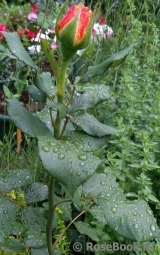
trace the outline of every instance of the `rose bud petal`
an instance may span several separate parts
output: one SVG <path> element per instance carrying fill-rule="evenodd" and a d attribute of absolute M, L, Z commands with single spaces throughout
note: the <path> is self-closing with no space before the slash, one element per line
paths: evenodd
<path fill-rule="evenodd" d="M 64 48 L 67 48 L 68 52 L 68 56 L 70 55 L 69 51 L 75 52 L 80 49 L 83 49 L 87 47 L 89 43 L 91 38 L 91 34 L 93 23 L 93 19 L 92 11 L 90 10 L 82 4 L 77 5 L 71 6 L 67 13 L 63 16 L 57 19 L 56 26 L 56 33 L 57 37 L 61 43 L 62 51 L 64 54 Z"/>

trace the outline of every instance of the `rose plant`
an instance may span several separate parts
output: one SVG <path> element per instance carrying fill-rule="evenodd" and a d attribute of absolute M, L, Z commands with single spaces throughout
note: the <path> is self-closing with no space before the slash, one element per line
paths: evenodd
<path fill-rule="evenodd" d="M 126 238 L 140 242 L 144 242 L 159 236 L 159 231 L 152 212 L 146 201 L 141 199 L 129 201 L 113 175 L 105 171 L 105 166 L 98 152 L 107 142 L 110 136 L 118 133 L 117 129 L 102 123 L 92 114 L 92 109 L 110 98 L 109 87 L 103 84 L 90 84 L 91 79 L 104 73 L 110 68 L 114 68 L 123 63 L 133 46 L 127 47 L 96 66 L 90 66 L 84 76 L 76 78 L 73 85 L 67 78 L 68 64 L 77 51 L 86 48 L 90 42 L 95 13 L 90 10 L 82 4 L 71 6 L 67 11 L 68 5 L 66 1 L 57 19 L 56 26 L 58 57 L 55 58 L 46 39 L 41 38 L 41 47 L 54 72 L 54 78 L 47 72 L 43 72 L 28 55 L 23 46 L 17 33 L 3 32 L 10 52 L 21 61 L 32 68 L 33 83 L 28 90 L 35 101 L 46 100 L 46 107 L 35 116 L 26 110 L 17 99 L 11 97 L 7 100 L 9 116 L 16 126 L 29 136 L 37 138 L 40 157 L 45 170 L 48 174 L 49 183 L 32 182 L 29 170 L 15 169 L 0 175 L 1 190 L 0 205 L 0 222 L 3 222 L 0 229 L 1 236 L 0 241 L 0 246 L 4 249 L 12 251 L 23 251 L 25 247 L 31 247 L 31 254 L 62 254 L 56 249 L 58 243 L 68 228 L 73 224 L 80 233 L 86 235 L 95 242 L 99 243 L 99 238 L 93 226 L 87 222 L 77 221 L 81 215 L 89 214 L 96 221 L 100 224 L 110 226 L 111 230 Z M 69 223 L 59 236 L 54 240 L 55 219 L 56 208 L 63 205 Z M 24 186 L 24 194 L 25 204 L 16 203 L 8 197 L 8 193 L 13 190 L 18 190 Z M 60 197 L 55 194 L 55 183 L 61 184 L 64 196 Z M 74 206 L 80 213 L 73 219 L 71 213 Z M 47 208 L 42 202 L 48 200 Z M 19 238 L 21 232 L 23 238 Z M 15 230 L 18 225 L 19 231 Z"/>

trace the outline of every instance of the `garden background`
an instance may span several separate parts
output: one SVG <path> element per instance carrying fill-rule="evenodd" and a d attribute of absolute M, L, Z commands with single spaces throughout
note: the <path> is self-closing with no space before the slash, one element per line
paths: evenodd
<path fill-rule="evenodd" d="M 105 145 L 95 153 L 103 160 L 102 168 L 104 173 L 109 173 L 114 176 L 128 199 L 132 200 L 142 198 L 147 202 L 152 210 L 158 226 L 160 225 L 160 149 L 160 39 L 160 0 L 154 0 L 133 0 L 122 0 L 116 1 L 106 0 L 101 2 L 100 12 L 96 22 L 102 25 L 106 24 L 111 28 L 113 33 L 107 34 L 110 30 L 106 30 L 106 35 L 101 37 L 97 36 L 97 41 L 92 41 L 85 51 L 75 57 L 68 69 L 68 79 L 74 80 L 76 76 L 83 75 L 88 67 L 101 63 L 113 54 L 129 46 L 135 45 L 122 65 L 110 69 L 101 76 L 97 76 L 90 81 L 90 85 L 103 84 L 108 88 L 108 100 L 89 110 L 100 122 L 116 128 L 120 131 L 116 135 L 108 135 Z M 17 1 L 3 1 L 0 5 L 0 12 L 4 14 L 0 18 L 0 30 L 11 32 L 17 31 L 26 50 L 32 47 L 29 53 L 33 59 L 43 70 L 52 73 L 47 61 L 38 46 L 40 44 L 35 39 L 39 31 L 37 26 L 41 26 L 41 33 L 45 34 L 46 32 L 54 54 L 56 55 L 56 45 L 54 29 L 54 21 L 57 17 L 62 3 L 49 0 L 46 4 L 45 0 L 41 0 L 34 2 L 19 0 Z M 0 144 L 0 171 L 4 175 L 18 169 L 25 169 L 31 173 L 32 182 L 48 184 L 48 176 L 45 172 L 39 156 L 36 139 L 32 139 L 24 134 L 20 150 L 17 150 L 18 133 L 13 123 L 9 123 L 9 133 L 7 129 L 8 121 L 4 121 L 1 115 L 1 135 L 4 131 Z M 4 48 L 6 44 L 3 34 L 0 33 L 0 70 L 1 84 L 6 86 L 0 90 L 0 104 L 7 112 L 5 98 L 15 97 L 23 99 L 32 78 L 30 69 L 15 59 L 5 55 Z M 85 242 L 98 239 L 97 243 L 112 243 L 116 241 L 123 244 L 131 244 L 130 240 L 114 232 L 108 225 L 104 227 L 88 213 L 80 218 L 82 222 L 90 223 L 95 231 L 94 236 L 90 233 L 86 234 L 80 227 L 71 226 L 58 244 L 58 249 L 64 254 L 77 254 L 73 249 L 73 243 L 78 242 L 82 243 L 85 248 Z M 77 208 L 70 208 L 64 204 L 56 209 L 55 228 L 55 238 L 64 230 L 70 219 L 77 216 Z M 26 240 L 32 249 L 26 247 L 24 252 L 12 252 L 12 248 L 1 247 L 0 255 L 47 254 L 45 249 L 36 253 L 31 241 L 34 235 Z M 160 255 L 160 237 L 149 241 L 155 246 L 154 251 L 118 251 L 116 254 Z M 8 199 L 20 205 L 25 205 L 24 189 L 13 190 L 6 194 Z M 26 106 L 30 112 L 36 111 L 44 107 L 44 103 L 37 103 L 27 95 Z M 12 235 L 20 240 L 25 239 L 25 230 L 20 229 L 20 225 L 16 225 Z M 64 190 L 58 183 L 55 190 L 57 197 L 63 197 Z M 43 198 L 41 202 L 35 203 L 35 207 L 47 207 L 47 200 Z M 93 254 L 100 255 L 105 253 L 101 251 L 89 252 L 84 249 L 81 254 Z M 86 5 L 93 9 L 97 1 L 86 1 Z M 34 19 L 27 16 L 31 12 L 38 16 Z M 110 251 L 104 254 L 115 254 Z M 0 192 L 1 197 L 5 194 Z"/>

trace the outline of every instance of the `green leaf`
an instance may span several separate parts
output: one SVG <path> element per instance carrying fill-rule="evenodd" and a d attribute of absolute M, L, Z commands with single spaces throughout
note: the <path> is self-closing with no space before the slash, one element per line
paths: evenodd
<path fill-rule="evenodd" d="M 39 150 L 41 159 L 44 167 L 49 174 L 64 185 L 72 197 L 77 188 L 89 178 L 96 170 L 101 161 L 91 152 L 84 152 L 81 150 L 79 150 L 72 144 L 58 140 L 45 139 L 41 138 L 39 141 Z"/>
<path fill-rule="evenodd" d="M 94 173 L 87 181 L 83 183 L 83 185 L 79 187 L 74 195 L 73 200 L 75 207 L 79 210 L 85 210 L 83 209 L 89 205 L 87 204 L 93 201 L 100 201 L 98 200 L 107 201 L 113 200 L 118 201 L 123 201 L 125 200 L 125 196 L 122 189 L 121 189 L 116 181 L 116 178 L 110 174 L 104 174 Z"/>
<path fill-rule="evenodd" d="M 45 248 L 39 249 L 37 249 L 31 248 L 31 255 L 49 255 L 48 250 L 47 248 L 43 249 Z"/>
<path fill-rule="evenodd" d="M 37 115 L 41 121 L 45 123 L 48 128 L 52 133 L 54 132 L 53 127 L 51 121 L 49 109 L 46 107 L 41 110 L 43 111 L 38 112 Z M 73 124 L 71 124 L 73 123 L 69 121 L 65 130 L 65 134 L 64 132 L 65 135 L 75 130 L 75 128 Z M 56 111 L 52 111 L 52 116 L 55 120 L 56 116 Z M 61 130 L 64 125 L 64 121 L 66 120 L 62 119 L 61 126 Z M 64 109 L 62 105 L 61 110 L 61 114 L 63 114 L 63 109 Z"/>
<path fill-rule="evenodd" d="M 10 51 L 1 44 L 0 47 L 0 53 L 1 51 L 3 55 L 1 56 L 5 56 L 3 58 L 7 56 L 10 58 L 14 59 L 18 59 L 13 55 L 12 55 Z M 1 58 L 1 60 L 2 60 L 2 59 Z"/>
<path fill-rule="evenodd" d="M 59 111 L 59 117 L 61 118 L 65 117 L 67 113 L 67 109 L 64 104 L 62 104 L 49 100 L 47 100 L 47 102 L 46 106 L 54 111 L 55 109 L 57 113 L 57 108 Z"/>
<path fill-rule="evenodd" d="M 25 229 L 23 225 L 19 222 L 12 222 L 13 230 L 12 228 L 11 234 L 15 236 L 18 236 L 24 233 L 25 233 Z"/>
<path fill-rule="evenodd" d="M 99 240 L 98 236 L 97 236 L 95 228 L 92 228 L 89 224 L 84 222 L 78 221 L 79 222 L 75 222 L 74 224 L 77 229 L 81 234 L 89 236 L 90 238 L 96 242 L 100 241 Z"/>
<path fill-rule="evenodd" d="M 71 120 L 71 121 L 79 127 L 80 127 L 88 134 L 94 136 L 102 137 L 103 136 L 111 134 L 115 134 L 117 131 L 118 130 L 110 126 L 104 124 L 98 121 L 94 116 L 89 114 L 85 112 L 86 113 L 82 113 L 75 115 L 74 116 Z"/>
<path fill-rule="evenodd" d="M 122 189 L 120 189 L 115 177 L 110 174 L 106 175 L 107 174 L 101 174 L 95 173 L 83 184 L 82 188 L 84 197 L 92 197 L 98 200 L 98 199 L 113 200 L 121 201 L 125 200 L 125 197 Z"/>
<path fill-rule="evenodd" d="M 46 237 L 46 233 L 43 233 L 35 231 L 30 231 L 32 232 L 27 232 L 24 237 L 24 241 L 26 246 L 28 247 L 37 248 L 42 248 L 46 247 L 47 243 Z"/>
<path fill-rule="evenodd" d="M 20 240 L 19 240 L 16 238 L 12 238 L 14 237 L 7 239 L 6 238 L 4 242 L 0 243 L 0 247 L 5 251 L 10 252 L 24 252 L 26 249 L 24 245 L 24 244 L 21 243 Z"/>
<path fill-rule="evenodd" d="M 92 78 L 98 75 L 100 75 L 107 71 L 110 67 L 115 67 L 119 65 L 124 62 L 124 61 L 131 50 L 135 45 L 133 45 L 131 46 L 126 48 L 112 56 L 100 64 L 98 65 L 89 67 L 88 71 L 85 74 L 80 80 L 80 82 L 86 82 L 90 80 Z"/>
<path fill-rule="evenodd" d="M 63 140 L 66 140 L 73 144 L 77 149 L 87 151 L 95 151 L 99 149 L 105 145 L 108 138 L 106 136 L 102 137 L 99 138 L 86 135 L 84 132 L 72 132 L 66 137 L 64 136 Z"/>
<path fill-rule="evenodd" d="M 27 53 L 23 46 L 19 36 L 17 32 L 3 32 L 3 34 L 6 40 L 8 46 L 13 55 L 14 55 L 20 60 L 26 64 L 30 66 L 35 69 L 37 69 L 37 67 L 34 63 L 33 61 Z"/>
<path fill-rule="evenodd" d="M 150 194 L 148 194 L 147 197 L 149 200 L 155 203 L 158 203 L 159 201 L 154 195 Z"/>
<path fill-rule="evenodd" d="M 63 199 L 59 197 L 54 194 L 54 204 L 58 204 L 57 206 L 64 214 L 64 216 L 71 220 L 72 219 L 71 212 L 71 202 L 69 201 L 65 202 L 66 199 Z"/>
<path fill-rule="evenodd" d="M 107 201 L 100 199 L 96 201 L 97 206 L 94 206 L 89 210 L 92 215 L 103 224 L 107 224 L 116 232 L 120 235 L 124 237 L 132 240 L 136 240 L 140 242 L 152 239 L 156 237 L 160 237 L 160 233 L 157 225 L 154 219 L 154 217 L 148 205 L 145 201 L 140 199 L 133 201 Z"/>
<path fill-rule="evenodd" d="M 3 197 L 0 197 L 0 242 L 2 242 L 4 241 L 4 237 L 9 236 L 11 232 L 13 227 L 12 224 L 16 219 L 16 208 L 14 203 L 10 201 Z"/>
<path fill-rule="evenodd" d="M 70 111 L 74 112 L 76 111 L 89 109 L 94 107 L 95 103 L 95 101 L 93 97 L 93 96 L 88 93 L 85 93 L 81 94 L 77 92 L 76 91 L 69 107 L 69 113 Z"/>
<path fill-rule="evenodd" d="M 15 170 L 9 170 L 2 173 L 1 172 L 0 179 L 0 190 L 5 193 L 7 193 L 11 191 L 26 185 L 31 182 L 31 176 L 29 171 L 25 169 L 21 170 L 17 169 Z"/>
<path fill-rule="evenodd" d="M 91 94 L 94 99 L 94 104 L 97 105 L 107 100 L 111 97 L 109 91 L 109 86 L 107 86 L 104 84 L 97 84 L 99 85 L 95 84 L 96 85 L 91 84 L 87 83 L 89 84 L 85 84 L 85 86 L 77 86 L 77 91 L 82 92 L 80 93 L 84 92 L 83 93 L 85 92 Z"/>
<path fill-rule="evenodd" d="M 19 101 L 15 98 L 11 99 L 9 99 L 7 100 L 8 106 L 8 113 L 11 119 L 17 127 L 23 131 L 24 133 L 28 134 L 32 137 L 44 136 L 45 135 L 52 136 L 51 133 L 47 127 L 46 124 L 41 121 L 40 120 L 40 119 L 35 116 L 32 115 L 29 111 L 25 109 Z"/>
<path fill-rule="evenodd" d="M 43 72 L 42 74 L 37 73 L 36 78 L 35 76 L 35 81 L 34 81 L 37 88 L 44 92 L 49 98 L 51 98 L 55 97 L 56 93 L 56 88 L 54 84 L 53 83 L 53 78 L 51 77 L 51 73 L 47 72 Z"/>
<path fill-rule="evenodd" d="M 45 249 L 41 248 L 43 249 L 35 249 L 31 248 L 31 255 L 49 255 L 47 248 Z M 53 255 L 63 255 L 60 251 L 56 250 L 54 250 Z"/>
<path fill-rule="evenodd" d="M 56 61 L 50 49 L 50 46 L 48 42 L 47 41 L 47 40 L 41 38 L 41 45 L 42 49 L 44 52 L 46 56 L 46 57 L 50 64 L 52 69 L 54 72 L 55 76 L 58 75 L 58 73 L 57 75 L 58 69 L 56 63 Z"/>
<path fill-rule="evenodd" d="M 25 190 L 24 194 L 26 202 L 29 203 L 42 201 L 46 199 L 48 194 L 48 189 L 47 185 L 42 184 L 42 183 L 35 182 L 33 183 L 32 183 L 28 186 L 27 187 Z"/>
<path fill-rule="evenodd" d="M 44 215 L 44 209 L 40 207 L 32 208 L 34 207 L 25 207 L 27 208 L 22 208 L 21 211 L 20 216 L 21 214 L 21 220 L 23 224 L 28 231 L 32 232 L 36 231 L 37 233 L 41 232 L 45 232 L 46 228 L 45 226 L 46 220 L 45 216 Z"/>
<path fill-rule="evenodd" d="M 10 91 L 7 86 L 3 85 L 3 87 L 4 93 L 7 98 L 12 98 L 13 95 Z"/>
<path fill-rule="evenodd" d="M 42 102 L 45 103 L 46 101 L 46 97 L 45 93 L 40 90 L 34 85 L 30 85 L 29 87 L 28 85 L 28 91 L 31 96 L 32 97 L 34 101 L 38 102 Z"/>

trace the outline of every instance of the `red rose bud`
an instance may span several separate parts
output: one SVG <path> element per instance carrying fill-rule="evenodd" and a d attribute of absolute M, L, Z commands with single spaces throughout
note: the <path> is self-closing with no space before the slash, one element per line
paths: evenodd
<path fill-rule="evenodd" d="M 78 4 L 80 5 L 75 6 L 77 5 L 72 6 L 64 16 L 57 19 L 56 28 L 56 34 L 58 38 L 61 43 L 62 47 L 62 51 L 64 51 L 63 49 L 66 48 L 70 51 L 69 49 L 74 50 L 75 53 L 78 49 L 83 49 L 87 47 L 90 41 L 91 35 L 92 25 L 92 11 L 90 10 L 82 4 Z M 67 53 L 70 55 L 69 52 Z"/>

